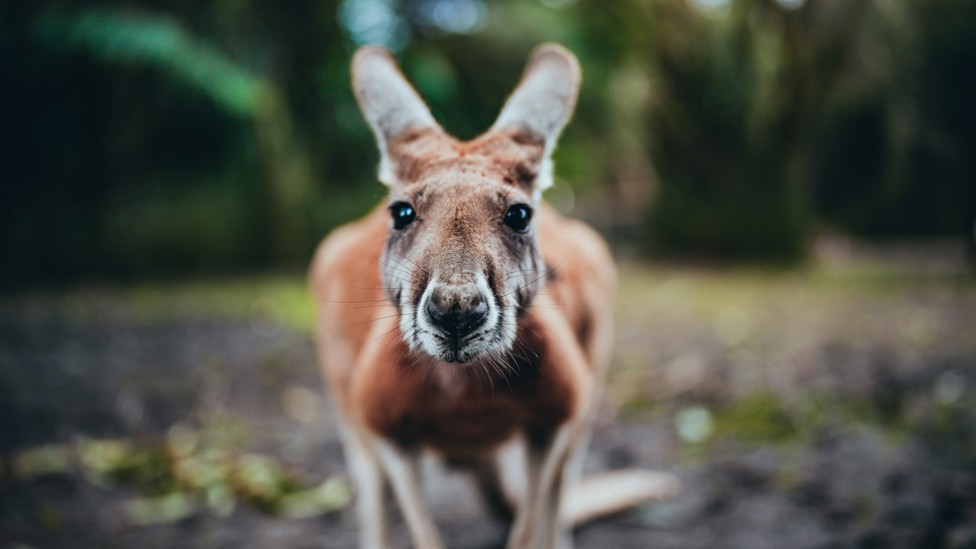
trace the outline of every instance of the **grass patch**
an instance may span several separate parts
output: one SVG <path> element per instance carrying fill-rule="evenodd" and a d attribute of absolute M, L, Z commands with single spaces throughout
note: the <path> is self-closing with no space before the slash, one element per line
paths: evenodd
<path fill-rule="evenodd" d="M 714 414 L 715 420 L 715 433 L 720 437 L 734 437 L 748 442 L 781 444 L 793 441 L 800 437 L 801 431 L 792 417 L 778 398 L 769 394 L 757 394 L 734 401 Z"/>
<path fill-rule="evenodd" d="M 50 445 L 22 450 L 13 456 L 7 468 L 15 479 L 27 480 L 42 476 L 80 474 L 97 486 L 122 486 L 139 489 L 142 495 L 122 506 L 122 518 L 130 526 L 141 526 L 179 521 L 206 509 L 218 517 L 227 517 L 239 503 L 246 503 L 270 515 L 286 518 L 306 518 L 319 516 L 336 511 L 346 506 L 352 498 L 351 489 L 342 477 L 331 477 L 316 485 L 304 483 L 277 458 L 243 451 L 222 442 L 224 436 L 211 426 L 201 431 L 177 425 L 162 440 L 108 439 L 78 439 L 72 443 Z"/>
<path fill-rule="evenodd" d="M 158 283 L 103 291 L 90 289 L 75 291 L 63 296 L 62 303 L 69 313 L 81 319 L 91 318 L 107 311 L 134 317 L 140 321 L 149 322 L 191 316 L 236 320 L 263 319 L 290 329 L 311 333 L 314 326 L 315 307 L 304 277 L 296 276 L 278 275 L 269 277 Z"/>

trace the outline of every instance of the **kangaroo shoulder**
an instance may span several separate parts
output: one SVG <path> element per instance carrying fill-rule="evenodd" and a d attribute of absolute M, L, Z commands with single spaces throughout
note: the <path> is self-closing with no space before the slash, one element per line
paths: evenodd
<path fill-rule="evenodd" d="M 564 217 L 549 206 L 544 206 L 542 213 L 542 222 L 540 226 L 540 242 L 549 267 L 560 271 L 573 277 L 611 288 L 616 285 L 616 274 L 612 254 L 604 239 L 593 229 L 581 221 Z"/>
<path fill-rule="evenodd" d="M 314 256 L 309 273 L 310 283 L 314 292 L 318 294 L 325 292 L 329 281 L 346 278 L 350 276 L 360 276 L 363 269 L 375 264 L 381 251 L 387 230 L 383 208 L 379 206 L 362 219 L 341 226 L 332 231 L 319 245 Z"/>

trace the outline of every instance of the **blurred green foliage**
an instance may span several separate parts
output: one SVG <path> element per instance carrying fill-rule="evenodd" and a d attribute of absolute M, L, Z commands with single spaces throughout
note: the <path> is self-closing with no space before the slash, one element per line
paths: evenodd
<path fill-rule="evenodd" d="M 97 58 L 109 63 L 127 63 L 148 66 L 162 71 L 165 76 L 182 81 L 209 96 L 216 105 L 235 115 L 254 116 L 269 84 L 227 58 L 209 44 L 195 39 L 180 23 L 162 16 L 150 16 L 144 13 L 98 10 L 92 9 L 73 13 L 53 10 L 39 15 L 35 26 L 37 39 L 68 51 L 79 49 L 87 50 Z"/>
<path fill-rule="evenodd" d="M 79 438 L 72 443 L 46 445 L 22 450 L 12 457 L 9 464 L 11 479 L 25 480 L 37 477 L 80 472 L 91 482 L 102 487 L 121 485 L 139 488 L 145 495 L 122 506 L 122 520 L 128 526 L 144 526 L 182 520 L 194 514 L 202 507 L 221 518 L 230 515 L 238 504 L 245 502 L 271 515 L 290 518 L 310 518 L 333 512 L 346 506 L 353 497 L 347 482 L 341 476 L 330 477 L 316 486 L 307 487 L 276 458 L 243 451 L 227 444 L 219 434 L 218 425 L 199 431 L 179 424 L 172 426 L 163 440 L 97 439 Z"/>
<path fill-rule="evenodd" d="M 348 59 L 361 41 L 382 41 L 396 48 L 406 70 L 447 130 L 468 139 L 488 127 L 520 73 L 527 52 L 541 41 L 559 41 L 578 53 L 586 80 L 575 119 L 557 151 L 559 183 L 550 195 L 555 202 L 610 233 L 617 244 L 632 244 L 653 253 L 767 260 L 801 258 L 813 233 L 825 226 L 870 236 L 971 235 L 976 191 L 976 72 L 976 5 L 967 0 L 917 0 L 866 2 L 837 0 L 304 0 L 282 3 L 230 0 L 209 3 L 153 1 L 85 3 L 41 0 L 0 6 L 0 57 L 5 78 L 4 181 L 0 197 L 0 218 L 6 282 L 68 281 L 81 276 L 142 276 L 303 264 L 326 231 L 361 214 L 385 194 L 375 179 L 376 149 L 348 88 Z"/>

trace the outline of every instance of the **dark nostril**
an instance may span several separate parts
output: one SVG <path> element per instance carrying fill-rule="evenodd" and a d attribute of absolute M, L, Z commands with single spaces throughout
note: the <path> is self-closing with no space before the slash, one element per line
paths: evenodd
<path fill-rule="evenodd" d="M 442 308 L 440 300 L 438 300 L 436 296 L 431 296 L 426 305 L 426 310 L 431 319 L 436 325 L 441 326 L 445 321 L 449 311 Z"/>
<path fill-rule="evenodd" d="M 425 308 L 433 324 L 437 326 L 446 336 L 457 339 L 469 334 L 486 321 L 488 306 L 484 298 L 479 294 L 455 300 L 445 299 L 435 292 L 428 301 Z"/>
<path fill-rule="evenodd" d="M 479 293 L 476 297 L 473 304 L 472 315 L 476 317 L 480 320 L 483 320 L 486 315 L 488 311 L 487 304 L 483 297 Z"/>

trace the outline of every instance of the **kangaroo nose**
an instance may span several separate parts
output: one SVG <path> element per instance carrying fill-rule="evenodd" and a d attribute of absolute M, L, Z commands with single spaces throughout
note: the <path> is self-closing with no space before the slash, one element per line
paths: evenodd
<path fill-rule="evenodd" d="M 474 285 L 458 287 L 449 287 L 443 286 L 436 288 L 432 293 L 426 305 L 426 310 L 433 324 L 447 336 L 454 339 L 459 339 L 471 333 L 486 320 L 488 309 L 487 304 L 479 289 Z"/>

